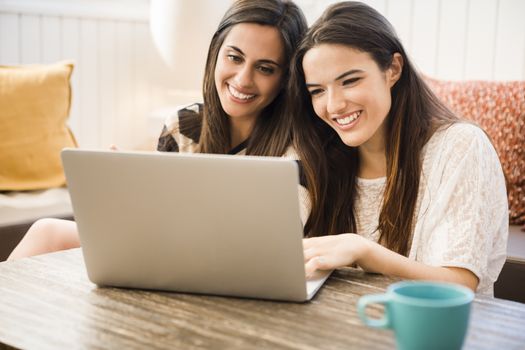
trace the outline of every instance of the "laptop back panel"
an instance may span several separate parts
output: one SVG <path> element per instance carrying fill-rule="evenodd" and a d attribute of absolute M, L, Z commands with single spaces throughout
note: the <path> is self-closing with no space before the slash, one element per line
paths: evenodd
<path fill-rule="evenodd" d="M 62 154 L 64 166 L 89 278 L 96 284 L 125 287 L 296 301 L 307 300 L 302 249 L 302 227 L 299 215 L 297 186 L 298 182 L 298 171 L 296 162 L 279 158 L 203 155 L 66 150 Z"/>

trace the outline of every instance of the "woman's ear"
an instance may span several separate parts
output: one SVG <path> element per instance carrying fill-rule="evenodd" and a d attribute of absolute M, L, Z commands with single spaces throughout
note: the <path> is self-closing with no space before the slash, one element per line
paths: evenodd
<path fill-rule="evenodd" d="M 387 76 L 388 82 L 390 87 L 394 86 L 395 84 L 399 79 L 401 75 L 403 67 L 404 61 L 403 63 L 403 58 L 400 53 L 397 52 L 393 54 L 392 62 L 390 66 L 387 71 Z"/>

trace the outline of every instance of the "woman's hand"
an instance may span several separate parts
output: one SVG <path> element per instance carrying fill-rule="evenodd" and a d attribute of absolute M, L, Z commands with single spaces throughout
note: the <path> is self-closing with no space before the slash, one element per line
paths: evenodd
<path fill-rule="evenodd" d="M 330 270 L 355 264 L 366 271 L 380 273 L 386 275 L 395 276 L 405 279 L 418 280 L 418 279 L 459 283 L 464 285 L 476 291 L 479 281 L 478 277 L 472 272 L 466 268 L 427 265 L 417 261 L 411 260 L 357 234 L 340 234 L 335 235 L 303 239 L 306 276 L 311 279 L 317 270 Z"/>
<path fill-rule="evenodd" d="M 316 270 L 332 270 L 338 268 L 355 264 L 359 264 L 359 260 L 366 255 L 366 251 L 368 246 L 368 241 L 364 238 L 356 234 L 341 234 L 310 238 L 303 239 L 303 244 L 305 264 L 305 268 L 307 279 L 312 277 Z"/>

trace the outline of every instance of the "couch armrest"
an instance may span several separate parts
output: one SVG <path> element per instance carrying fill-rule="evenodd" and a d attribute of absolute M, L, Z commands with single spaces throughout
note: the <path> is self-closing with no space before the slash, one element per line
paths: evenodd
<path fill-rule="evenodd" d="M 507 259 L 500 275 L 494 286 L 494 293 L 496 297 L 525 303 L 525 232 L 521 231 L 520 226 L 514 225 L 509 226 L 509 233 L 507 253 Z"/>

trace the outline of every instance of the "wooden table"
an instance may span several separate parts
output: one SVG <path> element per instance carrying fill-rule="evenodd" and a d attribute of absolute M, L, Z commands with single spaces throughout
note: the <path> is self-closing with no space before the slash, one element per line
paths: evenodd
<path fill-rule="evenodd" d="M 361 324 L 356 313 L 356 303 L 359 297 L 365 294 L 381 292 L 396 279 L 366 273 L 350 268 L 336 271 L 313 300 L 304 304 L 185 294 L 95 287 L 87 278 L 80 249 L 67 251 L 11 262 L 0 263 L 0 344 L 0 348 L 18 347 L 32 349 L 105 348 L 120 349 L 170 348 L 245 349 L 394 349 L 393 332 L 368 328 Z M 465 349 L 525 349 L 525 304 L 490 298 L 477 298 L 474 303 Z M 371 316 L 379 316 L 380 307 L 370 309 Z"/>

